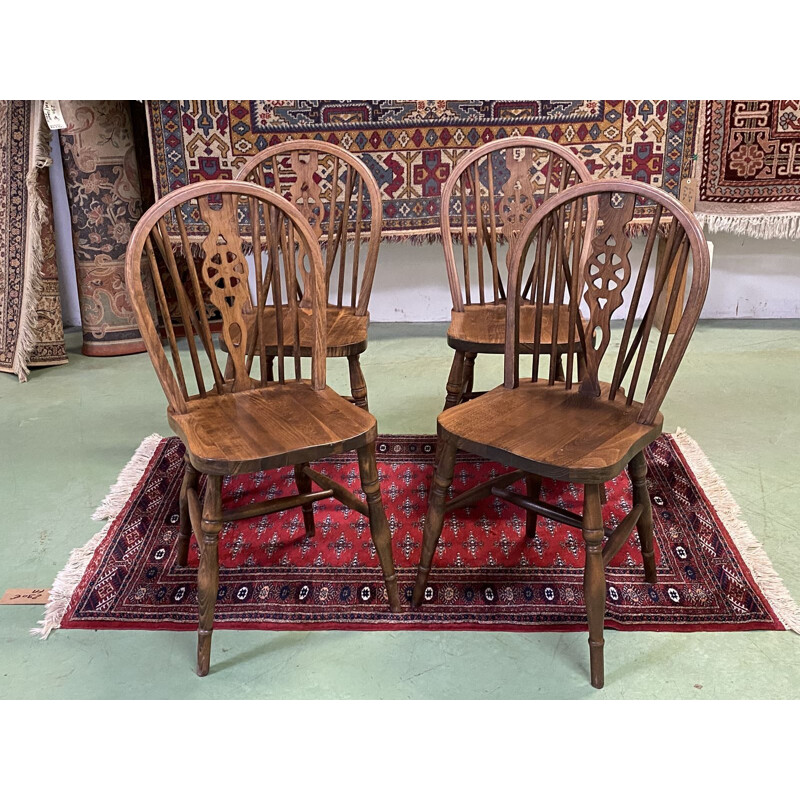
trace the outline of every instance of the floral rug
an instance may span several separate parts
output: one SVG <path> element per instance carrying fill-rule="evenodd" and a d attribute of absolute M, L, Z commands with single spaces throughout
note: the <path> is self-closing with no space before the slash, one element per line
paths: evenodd
<path fill-rule="evenodd" d="M 316 536 L 306 538 L 300 509 L 227 524 L 220 539 L 221 571 L 215 627 L 246 629 L 437 629 L 446 630 L 565 631 L 586 629 L 582 584 L 583 547 L 579 531 L 540 517 L 535 538 L 526 538 L 524 512 L 493 497 L 447 515 L 423 608 L 395 615 L 388 610 L 382 579 L 366 518 L 332 499 L 315 504 Z M 754 537 L 739 519 L 736 505 L 696 444 L 682 432 L 662 436 L 647 450 L 648 484 L 654 508 L 658 584 L 645 584 L 636 533 L 607 567 L 607 625 L 609 629 L 683 631 L 800 629 L 800 613 Z M 34 632 L 44 636 L 55 628 L 193 629 L 197 626 L 196 572 L 199 557 L 193 541 L 187 568 L 175 565 L 179 498 L 184 448 L 178 439 L 152 436 L 143 443 L 94 517 L 110 521 L 86 546 L 75 551 L 56 580 L 42 626 Z M 436 444 L 432 436 L 383 436 L 377 446 L 382 492 L 390 524 L 401 593 L 407 605 L 416 570 Z M 222 502 L 239 506 L 295 491 L 292 468 L 225 479 Z M 455 469 L 454 486 L 458 491 L 505 470 L 501 466 L 461 453 Z M 605 524 L 616 524 L 631 507 L 631 486 L 625 472 L 606 487 Z M 315 467 L 359 492 L 357 460 L 350 454 L 320 461 Z M 544 481 L 543 499 L 567 509 L 580 511 L 582 489 L 571 484 Z"/>
<path fill-rule="evenodd" d="M 125 254 L 131 234 L 142 213 L 142 196 L 129 101 L 61 101 L 61 108 L 67 127 L 59 132 L 67 195 L 70 209 L 74 255 L 83 332 L 83 354 L 90 356 L 111 356 L 143 352 L 145 347 L 137 326 L 125 283 Z"/>

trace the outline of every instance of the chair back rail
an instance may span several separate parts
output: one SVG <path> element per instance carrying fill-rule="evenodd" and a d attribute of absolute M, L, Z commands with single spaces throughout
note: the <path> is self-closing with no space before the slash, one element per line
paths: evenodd
<path fill-rule="evenodd" d="M 237 174 L 236 179 L 252 182 L 276 192 L 294 204 L 308 223 L 320 243 L 325 245 L 325 271 L 328 302 L 338 308 L 351 307 L 359 317 L 367 314 L 377 260 L 382 224 L 382 207 L 378 185 L 366 165 L 343 148 L 323 141 L 300 140 L 280 143 L 261 151 L 246 162 Z M 361 264 L 365 237 L 366 254 Z M 347 247 L 352 239 L 352 248 Z"/>
<path fill-rule="evenodd" d="M 126 279 L 138 325 L 169 403 L 175 413 L 186 413 L 190 401 L 212 394 L 233 393 L 289 380 L 284 362 L 288 348 L 293 350 L 294 380 L 301 380 L 300 327 L 312 326 L 311 384 L 317 390 L 325 388 L 326 360 L 325 268 L 316 234 L 295 205 L 274 192 L 252 183 L 216 179 L 183 187 L 165 196 L 142 216 L 131 237 L 126 255 Z M 214 316 L 231 361 L 227 374 L 222 371 L 208 315 Z M 185 219 L 205 224 L 208 233 L 194 251 L 187 235 Z M 277 342 L 278 370 L 274 379 L 267 374 L 266 341 Z M 143 286 L 143 271 L 155 287 L 156 307 L 148 305 Z M 187 342 L 189 366 L 182 357 L 175 325 L 179 319 Z M 180 249 L 187 265 L 182 275 L 175 251 Z M 260 355 L 258 375 L 251 375 L 256 355 Z M 176 225 L 180 236 L 171 239 L 167 230 Z M 298 300 L 298 285 L 303 284 L 304 308 Z M 162 326 L 165 342 L 157 330 Z M 172 309 L 167 298 L 174 298 Z"/>
<path fill-rule="evenodd" d="M 464 304 L 498 304 L 504 302 L 507 294 L 503 272 L 507 273 L 512 245 L 539 204 L 572 185 L 592 180 L 588 170 L 578 156 L 554 142 L 534 137 L 511 137 L 491 142 L 476 149 L 461 160 L 450 175 L 442 191 L 441 224 L 444 252 L 454 312 L 464 311 Z M 498 243 L 501 236 L 508 244 L 505 266 L 501 267 L 498 256 Z M 456 262 L 456 249 L 453 244 L 454 234 L 461 239 L 461 271 Z M 470 263 L 473 240 L 475 245 L 474 268 Z M 524 296 L 531 290 L 528 284 L 523 291 Z"/>
<path fill-rule="evenodd" d="M 642 404 L 638 422 L 652 424 L 687 347 L 705 299 L 709 278 L 708 246 L 698 221 L 672 195 L 642 183 L 619 179 L 574 185 L 543 203 L 525 225 L 511 250 L 509 262 L 509 293 L 515 300 L 507 305 L 504 385 L 508 388 L 519 386 L 519 285 L 530 261 L 531 302 L 535 305 L 534 317 L 532 381 L 540 381 L 539 368 L 544 326 L 549 325 L 553 343 L 566 318 L 568 348 L 564 388 L 571 390 L 579 356 L 573 344 L 578 339 L 586 360 L 578 392 L 590 396 L 600 396 L 600 368 L 605 356 L 614 358 L 608 399 L 612 401 L 621 393 L 629 406 L 639 392 Z M 655 212 L 638 266 L 631 265 L 631 222 L 637 201 L 655 204 Z M 666 325 L 653 337 L 658 302 L 664 303 L 668 321 L 677 313 L 679 321 L 673 337 Z M 613 343 L 611 320 L 627 299 L 630 304 L 619 315 L 624 323 L 617 344 Z M 645 281 L 659 235 L 667 240 L 652 270 L 652 287 L 648 289 Z M 551 386 L 556 382 L 554 343 L 547 380 Z M 691 283 L 685 297 L 680 294 L 684 275 L 688 274 L 691 255 Z M 546 302 L 554 306 L 549 321 L 541 311 Z M 672 217 L 665 234 L 660 231 L 665 217 Z M 579 320 L 582 309 L 588 322 L 585 329 Z M 672 270 L 675 277 L 671 284 L 667 279 Z"/>

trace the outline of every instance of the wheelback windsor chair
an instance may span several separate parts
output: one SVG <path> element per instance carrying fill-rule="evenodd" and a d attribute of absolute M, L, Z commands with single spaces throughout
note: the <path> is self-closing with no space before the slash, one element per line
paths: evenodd
<path fill-rule="evenodd" d="M 281 143 L 265 149 L 248 160 L 238 172 L 236 179 L 253 182 L 276 192 L 292 202 L 307 221 L 318 241 L 326 246 L 324 256 L 327 293 L 327 357 L 347 357 L 352 401 L 368 410 L 368 391 L 360 363 L 360 354 L 366 350 L 369 319 L 368 308 L 380 244 L 382 221 L 382 207 L 377 183 L 363 162 L 342 148 L 323 141 L 300 140 Z M 276 352 L 276 341 L 269 340 L 265 347 L 269 370 Z M 310 342 L 301 338 L 301 356 L 310 355 Z M 362 248 L 365 231 L 369 237 Z M 307 302 L 301 297 L 301 306 Z"/>
<path fill-rule="evenodd" d="M 496 140 L 477 148 L 462 159 L 448 178 L 442 191 L 441 228 L 445 259 L 452 302 L 451 322 L 447 335 L 448 343 L 455 351 L 448 381 L 445 409 L 477 396 L 473 391 L 474 362 L 478 353 L 502 354 L 505 340 L 505 319 L 506 289 L 503 272 L 507 274 L 513 244 L 539 204 L 571 185 L 592 180 L 583 161 L 568 149 L 548 140 L 527 136 Z M 522 348 L 527 352 L 532 345 L 533 306 L 530 300 L 530 283 L 522 287 L 521 312 Z M 557 330 L 555 357 L 560 375 L 560 360 L 569 346 L 566 325 Z M 499 241 L 502 237 L 508 244 L 505 269 L 500 266 Z M 456 255 L 452 234 L 461 238 L 460 260 Z M 546 318 L 551 313 L 552 305 L 546 300 L 542 307 Z M 550 326 L 545 325 L 542 335 L 549 346 Z M 471 241 L 475 244 L 473 267 L 470 263 Z M 571 343 L 580 347 L 580 341 Z"/>
<path fill-rule="evenodd" d="M 526 535 L 535 537 L 538 514 L 581 530 L 585 546 L 584 591 L 589 631 L 591 685 L 600 688 L 604 681 L 603 638 L 606 587 L 604 569 L 637 527 L 647 583 L 657 582 L 651 501 L 647 491 L 644 449 L 661 433 L 663 418 L 659 409 L 691 338 L 706 294 L 709 277 L 709 254 L 700 224 L 672 196 L 648 185 L 622 180 L 603 180 L 571 187 L 544 203 L 525 225 L 511 251 L 509 280 L 503 384 L 469 403 L 444 410 L 438 417 L 438 461 L 433 480 L 412 607 L 422 603 L 445 513 L 490 493 L 526 510 Z M 463 449 L 513 468 L 511 472 L 446 502 L 457 449 Z M 601 485 L 619 475 L 627 465 L 632 485 L 633 507 L 613 531 L 603 527 Z M 520 287 L 528 263 L 533 292 L 533 364 L 531 380 L 519 380 Z M 582 516 L 539 501 L 542 477 L 584 485 Z M 639 268 L 631 266 L 629 228 L 638 197 L 655 208 Z M 680 318 L 674 337 L 664 328 L 650 341 L 659 298 L 666 294 L 667 319 Z M 556 333 L 565 320 L 569 329 L 564 380 L 558 380 Z M 652 289 L 645 280 L 659 230 L 669 219 L 665 246 L 655 265 Z M 691 261 L 691 285 L 685 299 L 679 287 Z M 612 315 L 619 310 L 624 322 L 619 337 L 611 328 Z M 548 374 L 540 375 L 540 356 L 550 355 Z M 544 297 L 555 297 L 552 315 L 544 314 Z M 590 219 L 589 199 L 597 197 L 597 221 Z M 525 495 L 507 488 L 525 477 Z M 589 336 L 579 321 L 580 305 L 585 306 Z M 604 358 L 611 362 L 604 372 L 610 382 L 599 380 Z M 677 280 L 668 286 L 667 277 L 673 263 Z M 576 379 L 579 360 L 585 361 L 581 377 Z M 557 268 L 547 270 L 552 255 Z"/>
<path fill-rule="evenodd" d="M 168 422 L 186 446 L 186 468 L 180 495 L 180 533 L 175 561 L 185 567 L 192 533 L 200 551 L 198 582 L 199 623 L 197 672 L 208 674 L 219 569 L 218 542 L 224 523 L 301 506 L 306 535 L 314 536 L 313 502 L 332 496 L 369 518 L 372 537 L 384 576 L 390 609 L 400 611 L 389 529 L 381 498 L 374 449 L 376 421 L 368 412 L 346 401 L 326 386 L 326 330 L 325 267 L 316 235 L 294 205 L 277 194 L 253 183 L 217 180 L 186 186 L 167 195 L 144 214 L 131 237 L 127 253 L 126 277 L 139 327 L 168 402 Z M 222 500 L 223 477 L 293 465 L 298 494 L 237 508 L 224 508 Z M 366 502 L 308 465 L 313 460 L 356 449 Z M 220 312 L 221 334 L 229 355 L 229 376 L 221 372 L 207 311 Z M 199 246 L 188 239 L 185 220 L 190 218 L 206 226 L 207 234 Z M 308 343 L 311 358 L 309 379 L 302 379 L 299 343 Z M 171 312 L 178 317 L 186 333 L 188 349 L 179 348 Z M 143 271 L 154 284 L 157 309 L 149 306 L 143 285 Z M 277 377 L 268 376 L 266 349 L 273 342 L 277 360 Z M 189 276 L 180 276 L 175 256 L 181 248 Z M 198 475 L 205 475 L 205 495 L 201 506 Z M 171 240 L 168 223 L 180 230 L 180 242 Z M 303 305 L 298 302 L 298 279 L 303 279 Z M 252 248 L 252 268 L 243 254 Z M 163 325 L 165 344 L 157 331 Z"/>

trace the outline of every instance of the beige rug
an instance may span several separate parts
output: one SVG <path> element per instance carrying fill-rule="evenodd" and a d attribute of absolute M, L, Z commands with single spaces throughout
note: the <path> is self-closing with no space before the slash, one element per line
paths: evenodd
<path fill-rule="evenodd" d="M 52 206 L 48 172 L 50 164 L 50 133 L 45 123 L 40 101 L 0 101 L 0 371 L 12 372 L 25 382 L 30 367 L 67 363 L 59 295 Z"/>

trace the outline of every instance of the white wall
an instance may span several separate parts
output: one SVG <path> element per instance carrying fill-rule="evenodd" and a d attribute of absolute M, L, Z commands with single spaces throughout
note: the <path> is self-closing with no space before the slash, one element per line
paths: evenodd
<path fill-rule="evenodd" d="M 711 280 L 708 295 L 702 314 L 703 318 L 800 318 L 800 240 L 758 240 L 727 234 L 716 234 L 710 237 L 714 245 Z M 441 244 L 415 245 L 408 242 L 385 242 L 381 245 L 370 307 L 372 321 L 444 321 L 449 319 L 451 304 Z M 50 175 L 54 206 L 57 249 L 64 321 L 65 325 L 80 325 L 80 319 L 72 248 L 70 219 L 66 196 L 57 132 L 53 132 L 53 164 Z"/>
<path fill-rule="evenodd" d="M 726 234 L 715 234 L 709 237 L 714 246 L 710 285 L 702 316 L 706 318 L 800 318 L 800 240 L 758 240 Z M 415 246 L 408 243 L 384 242 L 381 246 L 370 308 L 371 319 L 375 321 L 448 321 L 451 305 L 441 244 Z M 641 243 L 630 252 L 633 261 L 641 251 Z"/>

